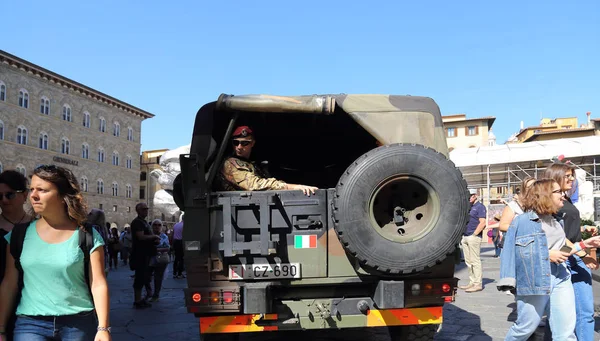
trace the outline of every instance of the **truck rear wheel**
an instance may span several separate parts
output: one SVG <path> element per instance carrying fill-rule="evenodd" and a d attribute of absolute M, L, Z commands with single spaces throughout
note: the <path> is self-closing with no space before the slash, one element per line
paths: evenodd
<path fill-rule="evenodd" d="M 222 334 L 201 334 L 200 341 L 239 341 L 239 333 L 224 333 Z"/>
<path fill-rule="evenodd" d="M 441 261 L 455 250 L 468 220 L 469 196 L 462 174 L 444 155 L 424 146 L 412 144 L 393 144 L 380 147 L 363 155 L 352 164 L 341 177 L 337 185 L 334 212 L 335 228 L 342 243 L 348 252 L 357 258 L 364 267 L 380 272 L 391 274 L 400 274 L 420 271 Z"/>
<path fill-rule="evenodd" d="M 426 325 L 397 326 L 388 327 L 391 341 L 429 341 L 434 339 L 434 337 L 440 326 L 439 324 L 430 324 Z"/>

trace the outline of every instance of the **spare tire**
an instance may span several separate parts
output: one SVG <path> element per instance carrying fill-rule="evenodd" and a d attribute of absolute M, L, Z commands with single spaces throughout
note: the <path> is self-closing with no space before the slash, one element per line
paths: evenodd
<path fill-rule="evenodd" d="M 333 216 L 337 233 L 346 250 L 358 260 L 364 268 L 390 274 L 402 274 L 421 271 L 441 261 L 454 252 L 468 221 L 469 197 L 467 185 L 459 169 L 442 154 L 432 149 L 417 144 L 393 144 L 380 147 L 363 155 L 352 164 L 341 177 L 336 187 Z"/>

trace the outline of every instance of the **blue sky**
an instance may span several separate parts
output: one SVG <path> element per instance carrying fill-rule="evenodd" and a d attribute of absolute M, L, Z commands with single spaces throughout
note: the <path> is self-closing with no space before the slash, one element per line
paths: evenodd
<path fill-rule="evenodd" d="M 220 93 L 239 94 L 262 93 L 289 95 L 324 93 L 386 93 L 430 96 L 436 100 L 444 114 L 466 113 L 470 117 L 497 116 L 493 129 L 501 143 L 517 130 L 521 119 L 526 126 L 539 124 L 540 116 L 553 118 L 576 116 L 584 123 L 586 111 L 591 111 L 593 118 L 600 118 L 600 0 L 569 1 L 541 0 L 515 1 L 358 1 L 353 3 L 348 1 L 113 1 L 94 2 L 65 0 L 50 3 L 35 0 L 24 5 L 16 0 L 3 3 L 0 42 L 1 49 L 155 114 L 155 118 L 143 122 L 142 150 L 171 148 L 190 143 L 195 113 L 201 105 L 216 99 Z"/>

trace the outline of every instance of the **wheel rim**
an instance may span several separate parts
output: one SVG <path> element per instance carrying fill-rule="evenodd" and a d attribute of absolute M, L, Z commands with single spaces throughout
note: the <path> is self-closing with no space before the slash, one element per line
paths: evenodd
<path fill-rule="evenodd" d="M 409 243 L 420 239 L 432 231 L 438 221 L 440 210 L 440 201 L 437 192 L 425 181 L 420 178 L 408 175 L 401 175 L 388 178 L 380 183 L 371 194 L 369 201 L 369 213 L 372 226 L 381 236 L 391 241 L 399 243 Z"/>

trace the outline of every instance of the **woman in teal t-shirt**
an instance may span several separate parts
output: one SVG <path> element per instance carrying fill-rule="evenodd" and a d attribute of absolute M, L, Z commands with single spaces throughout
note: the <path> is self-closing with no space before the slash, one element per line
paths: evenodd
<path fill-rule="evenodd" d="M 109 312 L 109 297 L 104 268 L 103 240 L 99 233 L 93 229 L 94 246 L 90 252 L 90 286 L 85 281 L 84 256 L 79 246 L 79 234 L 87 215 L 86 205 L 75 176 L 68 169 L 52 165 L 44 165 L 35 169 L 32 177 L 29 196 L 33 209 L 39 218 L 31 222 L 26 230 L 20 262 L 23 269 L 23 288 L 21 292 L 22 297 L 17 307 L 17 319 L 14 334 L 14 341 L 45 340 L 80 340 L 111 341 L 108 312 Z M 0 337 L 3 341 L 3 329 L 14 306 L 18 290 L 18 272 L 15 267 L 13 257 L 7 252 L 5 277 L 0 287 Z M 10 243 L 12 232 L 4 238 Z"/>

